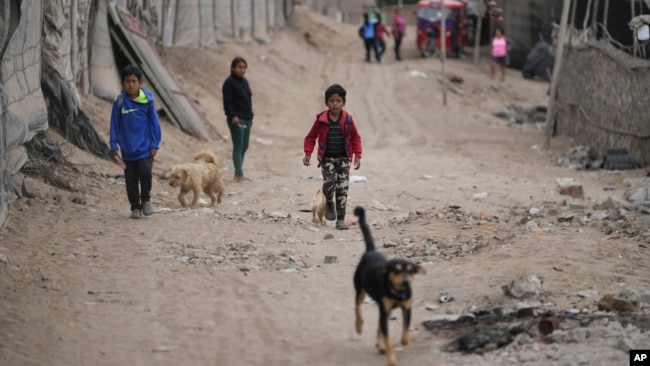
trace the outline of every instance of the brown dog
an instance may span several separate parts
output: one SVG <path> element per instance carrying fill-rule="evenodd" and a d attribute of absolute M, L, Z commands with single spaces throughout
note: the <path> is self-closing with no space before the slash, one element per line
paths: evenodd
<path fill-rule="evenodd" d="M 388 334 L 388 321 L 392 310 L 398 307 L 402 309 L 403 321 L 401 344 L 406 345 L 410 343 L 409 327 L 411 318 L 412 292 L 410 285 L 413 280 L 415 274 L 424 274 L 424 270 L 421 266 L 404 259 L 398 259 L 386 260 L 384 256 L 375 250 L 375 245 L 365 218 L 365 210 L 361 207 L 355 207 L 354 214 L 359 218 L 358 222 L 362 232 L 366 246 L 366 250 L 361 259 L 354 273 L 355 301 L 355 325 L 357 333 L 361 334 L 363 321 L 361 313 L 361 306 L 367 293 L 376 302 L 379 308 L 379 328 L 377 334 L 377 346 L 380 352 L 386 354 L 389 366 L 396 366 L 397 362 L 393 346 Z"/>
<path fill-rule="evenodd" d="M 325 225 L 324 215 L 326 202 L 325 197 L 320 188 L 315 194 L 313 200 L 312 213 L 313 215 L 312 222 L 316 222 L 316 218 L 317 216 L 319 221 L 321 225 Z"/>
<path fill-rule="evenodd" d="M 211 199 L 211 208 L 217 203 L 221 203 L 224 192 L 224 187 L 222 179 L 222 172 L 213 153 L 206 149 L 196 152 L 194 160 L 204 159 L 206 163 L 193 163 L 178 165 L 171 168 L 170 180 L 169 184 L 173 187 L 180 187 L 180 192 L 178 196 L 178 200 L 183 207 L 187 207 L 184 196 L 191 191 L 195 194 L 190 208 L 197 209 L 201 190 Z"/>

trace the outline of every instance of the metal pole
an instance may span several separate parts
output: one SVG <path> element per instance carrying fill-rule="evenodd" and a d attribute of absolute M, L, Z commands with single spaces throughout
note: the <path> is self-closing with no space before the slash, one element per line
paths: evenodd
<path fill-rule="evenodd" d="M 441 4 L 441 11 L 442 15 L 441 24 L 441 35 L 440 39 L 441 47 L 442 72 L 443 80 L 443 105 L 446 106 L 447 104 L 447 97 L 448 79 L 446 73 L 446 17 L 444 4 L 444 0 L 440 2 Z"/>
<path fill-rule="evenodd" d="M 558 75 L 560 74 L 563 55 L 566 31 L 568 21 L 569 7 L 571 0 L 564 0 L 562 11 L 559 38 L 557 43 L 556 62 L 553 71 L 550 89 L 549 98 L 548 110 L 547 110 L 545 130 L 546 134 L 546 140 L 545 147 L 547 150 L 550 146 L 550 139 L 554 129 L 555 123 L 555 100 L 557 93 L 557 85 Z"/>
<path fill-rule="evenodd" d="M 603 24 L 605 29 L 607 29 L 608 20 L 609 4 L 609 0 L 605 0 L 604 11 Z"/>

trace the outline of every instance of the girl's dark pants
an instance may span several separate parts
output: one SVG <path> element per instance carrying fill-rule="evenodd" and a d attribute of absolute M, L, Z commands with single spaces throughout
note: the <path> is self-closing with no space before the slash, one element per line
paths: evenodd
<path fill-rule="evenodd" d="M 153 158 L 150 157 L 134 161 L 125 161 L 125 175 L 127 194 L 132 211 L 138 209 L 142 209 L 142 203 L 150 200 L 150 194 L 152 186 L 152 180 Z"/>
<path fill-rule="evenodd" d="M 402 36 L 400 35 L 396 35 L 395 38 L 395 56 L 397 60 L 401 60 L 400 49 L 401 44 L 402 40 Z"/>
<path fill-rule="evenodd" d="M 337 217 L 336 220 L 344 220 L 346 211 L 349 183 L 349 173 L 350 165 L 348 157 L 331 158 L 329 157 L 324 157 L 321 165 L 321 169 L 324 181 L 322 190 L 327 202 L 331 202 L 335 194 L 335 209 Z"/>
<path fill-rule="evenodd" d="M 239 125 L 232 124 L 230 118 L 228 118 L 228 126 L 230 130 L 233 147 L 232 156 L 236 176 L 243 176 L 243 165 L 245 154 L 248 148 L 250 135 L 253 123 L 252 119 L 239 118 Z"/>

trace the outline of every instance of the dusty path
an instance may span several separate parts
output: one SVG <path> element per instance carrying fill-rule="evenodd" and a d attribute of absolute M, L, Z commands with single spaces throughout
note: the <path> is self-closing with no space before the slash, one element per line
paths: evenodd
<path fill-rule="evenodd" d="M 368 182 L 351 184 L 349 215 L 355 205 L 365 205 L 378 243 L 398 243 L 398 248 L 381 248 L 389 255 L 406 254 L 415 246 L 433 243 L 441 248 L 462 240 L 482 240 L 489 244 L 483 249 L 445 257 L 436 252 L 412 257 L 423 262 L 428 273 L 416 280 L 412 345 L 397 353 L 401 365 L 442 364 L 494 364 L 494 358 L 443 353 L 438 348 L 449 340 L 429 334 L 420 324 L 434 314 L 460 313 L 474 307 L 514 303 L 502 295 L 500 287 L 518 275 L 538 273 L 546 276 L 542 302 L 555 302 L 560 309 L 576 306 L 575 292 L 591 288 L 601 293 L 616 292 L 621 285 L 648 289 L 648 262 L 613 260 L 618 253 L 638 253 L 640 247 L 620 241 L 606 241 L 597 227 L 556 227 L 543 236 L 530 233 L 513 222 L 532 206 L 559 207 L 565 198 L 555 190 L 555 177 L 572 176 L 582 181 L 588 194 L 583 203 L 590 206 L 613 194 L 602 189 L 620 177 L 574 171 L 553 165 L 549 158 L 531 147 L 542 142 L 541 132 L 534 128 L 511 128 L 492 115 L 507 103 L 544 104 L 547 84 L 527 81 L 510 69 L 506 83 L 490 81 L 486 63 L 477 68 L 467 60 L 450 60 L 449 71 L 464 78 L 460 94 L 449 93 L 447 106 L 442 105 L 439 62 L 416 57 L 412 30 L 405 41 L 405 62 L 395 63 L 388 49 L 385 65 L 363 63 L 361 45 L 352 29 L 303 13 L 298 29 L 310 33 L 311 46 L 298 32 L 282 30 L 269 45 L 224 45 L 216 51 L 169 50 L 168 61 L 192 96 L 204 107 L 222 133 L 227 134 L 220 106 L 220 86 L 231 58 L 239 53 L 249 59 L 249 79 L 253 87 L 256 113 L 253 142 L 244 167 L 254 182 L 233 184 L 228 142 L 199 143 L 167 125 L 155 172 L 162 173 L 173 164 L 187 161 L 200 146 L 214 149 L 226 171 L 228 196 L 217 209 L 181 210 L 165 180 L 156 180 L 154 188 L 156 215 L 143 220 L 129 220 L 124 186 L 113 178 L 120 173 L 115 166 L 63 145 L 69 159 L 78 166 L 85 205 L 70 202 L 71 193 L 50 188 L 46 200 L 23 199 L 12 203 L 10 221 L 3 230 L 0 252 L 11 258 L 11 264 L 0 266 L 0 365 L 349 365 L 368 366 L 386 363 L 374 350 L 377 309 L 373 303 L 363 306 L 366 322 L 363 335 L 354 333 L 352 274 L 363 247 L 357 228 L 344 232 L 312 225 L 309 210 L 312 195 L 319 186 L 319 169 L 301 166 L 302 141 L 316 113 L 324 108 L 323 93 L 328 84 L 341 83 L 348 91 L 347 109 L 358 122 L 364 145 L 362 169 L 353 173 L 367 178 Z M 486 232 L 474 222 L 468 227 L 435 215 L 451 204 L 460 205 L 468 214 L 499 218 Z M 98 129 L 107 133 L 109 104 L 89 99 Z M 436 303 L 439 291 L 452 291 L 458 299 L 429 312 L 424 305 Z M 604 360 L 627 360 L 625 352 L 604 349 Z M 492 192 L 488 201 L 471 201 L 473 192 Z M 403 219 L 418 209 L 427 220 Z M 325 255 L 338 256 L 338 263 L 323 264 Z M 390 322 L 394 340 L 402 321 Z M 409 76 L 413 70 L 427 74 L 427 79 Z M 553 148 L 561 150 L 568 142 L 557 139 Z"/>

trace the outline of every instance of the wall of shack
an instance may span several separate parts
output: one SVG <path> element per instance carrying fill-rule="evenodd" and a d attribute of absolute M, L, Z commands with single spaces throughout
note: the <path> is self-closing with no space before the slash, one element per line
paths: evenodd
<path fill-rule="evenodd" d="M 557 115 L 556 134 L 572 137 L 577 144 L 589 145 L 599 153 L 603 155 L 607 148 L 626 147 L 642 167 L 650 166 L 650 116 L 647 112 L 650 107 L 650 62 L 629 56 L 604 42 L 593 42 L 587 48 L 566 48 L 562 68 L 557 87 Z"/>

